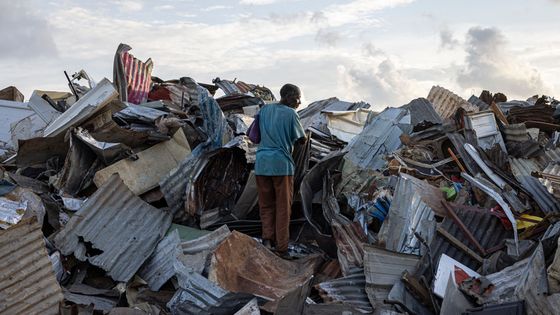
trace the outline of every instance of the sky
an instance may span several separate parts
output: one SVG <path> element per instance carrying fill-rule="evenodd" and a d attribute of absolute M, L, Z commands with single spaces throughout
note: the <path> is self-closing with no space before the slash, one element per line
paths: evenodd
<path fill-rule="evenodd" d="M 73 73 L 83 69 L 98 82 L 104 77 L 112 79 L 113 57 L 119 43 L 125 43 L 132 47 L 131 53 L 143 60 L 152 58 L 154 65 L 153 75 L 165 80 L 190 77 L 201 83 L 210 83 L 213 78 L 236 79 L 269 87 L 277 95 L 282 84 L 293 83 L 302 88 L 304 104 L 334 96 L 346 101 L 367 101 L 375 109 L 406 104 L 413 99 L 427 96 L 432 85 L 440 85 L 466 98 L 485 89 L 506 94 L 509 99 L 525 99 L 538 93 L 558 97 L 560 86 L 560 0 L 498 0 L 494 1 L 398 0 L 233 0 L 229 1 L 165 0 L 152 1 L 112 0 L 83 1 L 13 0 L 0 0 L 0 88 L 13 85 L 22 91 L 27 100 L 34 89 L 68 91 L 63 70 Z"/>

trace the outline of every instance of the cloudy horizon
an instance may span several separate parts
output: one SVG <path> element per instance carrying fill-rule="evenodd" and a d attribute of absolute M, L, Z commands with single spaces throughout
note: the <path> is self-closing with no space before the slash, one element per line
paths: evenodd
<path fill-rule="evenodd" d="M 97 81 L 105 77 L 112 79 L 113 56 L 120 42 L 132 46 L 131 53 L 143 60 L 152 58 L 154 65 L 153 75 L 166 80 L 187 76 L 206 84 L 214 78 L 237 79 L 270 87 L 277 96 L 280 86 L 288 81 L 302 87 L 306 103 L 335 96 L 344 100 L 369 102 L 376 110 L 388 106 L 400 106 L 415 98 L 426 97 L 432 85 L 444 86 L 467 99 L 471 94 L 479 95 L 482 89 L 505 93 L 509 99 L 525 99 L 535 94 L 555 96 L 560 86 L 559 70 L 560 40 L 555 35 L 559 23 L 560 1 L 549 0 L 523 1 L 473 1 L 458 3 L 446 1 L 380 0 L 313 1 L 309 0 L 158 1 L 156 5 L 148 1 L 106 0 L 93 2 L 85 1 L 0 1 L 0 65 L 3 69 L 0 88 L 13 85 L 22 91 L 27 100 L 34 89 L 68 91 L 63 71 L 71 73 L 84 69 Z"/>

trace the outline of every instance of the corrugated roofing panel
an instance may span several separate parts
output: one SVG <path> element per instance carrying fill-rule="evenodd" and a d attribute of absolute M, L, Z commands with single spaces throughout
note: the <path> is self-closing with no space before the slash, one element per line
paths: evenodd
<path fill-rule="evenodd" d="M 340 278 L 320 283 L 314 287 L 318 289 L 321 296 L 327 303 L 340 303 L 348 305 L 367 312 L 371 312 L 372 308 L 365 290 L 366 280 L 363 269 L 357 269 L 350 275 Z"/>
<path fill-rule="evenodd" d="M 47 253 L 41 227 L 35 220 L 31 219 L 23 221 L 7 230 L 0 232 L 0 314 L 27 314 L 54 315 L 59 314 L 59 303 L 63 300 L 63 295 L 54 273 L 52 264 Z"/>
<path fill-rule="evenodd" d="M 59 116 L 46 127 L 44 131 L 44 136 L 55 136 L 65 131 L 69 128 L 84 121 L 105 106 L 110 103 L 111 100 L 117 98 L 118 94 L 113 85 L 108 79 L 104 78 L 94 88 L 90 90 L 84 95 L 66 111 Z"/>
<path fill-rule="evenodd" d="M 412 274 L 416 271 L 416 266 L 419 261 L 419 256 L 413 255 L 403 254 L 368 245 L 364 246 L 364 271 L 366 279 L 366 289 L 371 305 L 381 304 L 387 297 L 391 289 L 401 278 L 404 271 L 407 271 Z"/>
<path fill-rule="evenodd" d="M 424 123 L 438 124 L 442 124 L 443 122 L 439 114 L 435 111 L 434 107 L 430 101 L 424 98 L 418 98 L 413 100 L 408 104 L 403 107 L 407 108 L 410 112 L 411 116 L 411 122 L 412 126 Z"/>
<path fill-rule="evenodd" d="M 552 196 L 543 184 L 536 178 L 530 175 L 531 173 L 540 171 L 539 167 L 535 161 L 527 159 L 518 159 L 510 158 L 510 163 L 513 174 L 523 187 L 530 192 L 532 198 L 536 201 L 543 212 L 547 214 L 550 213 L 556 213 L 560 212 L 560 202 Z"/>
<path fill-rule="evenodd" d="M 450 203 L 451 207 L 467 228 L 473 235 L 483 248 L 488 249 L 498 245 L 505 239 L 512 237 L 512 232 L 505 229 L 499 218 L 481 209 L 471 210 L 464 209 Z M 452 258 L 462 263 L 473 270 L 477 270 L 481 264 L 463 251 L 456 247 L 445 238 L 438 234 L 430 244 L 430 248 L 433 261 L 437 262 L 443 253 Z M 445 230 L 471 249 L 475 250 L 457 224 L 450 218 L 445 218 L 440 226 Z M 424 275 L 428 281 L 431 281 L 432 277 L 428 255 L 426 255 L 420 260 L 422 261 L 416 275 Z"/>
<path fill-rule="evenodd" d="M 378 234 L 379 242 L 384 244 L 387 249 L 393 251 L 403 253 L 419 255 L 424 254 L 425 249 L 420 242 L 414 235 L 415 232 L 420 233 L 427 242 L 431 242 L 435 235 L 436 223 L 434 213 L 430 207 L 421 199 L 422 191 L 417 189 L 416 185 L 410 180 L 404 177 L 400 177 L 396 187 L 394 196 L 387 216 Z"/>
<path fill-rule="evenodd" d="M 55 238 L 55 243 L 64 255 L 74 254 L 79 260 L 86 261 L 105 270 L 114 280 L 126 282 L 132 277 L 151 254 L 159 241 L 165 234 L 171 223 L 171 216 L 166 212 L 149 205 L 131 192 L 117 175 L 113 175 L 110 179 L 91 196 L 87 200 L 81 209 L 73 216 L 65 227 Z"/>
<path fill-rule="evenodd" d="M 542 171 L 543 179 L 541 179 L 541 183 L 547 187 L 548 191 L 552 193 L 557 199 L 560 199 L 560 164 L 551 163 Z"/>
<path fill-rule="evenodd" d="M 485 110 L 489 108 L 490 106 L 478 97 L 474 95 L 472 95 L 468 100 L 468 102 L 478 107 L 480 111 L 481 110 Z"/>
<path fill-rule="evenodd" d="M 504 126 L 504 130 L 503 131 L 505 135 L 506 141 L 511 142 L 509 141 L 516 142 L 522 142 L 527 141 L 530 139 L 529 138 L 525 124 L 521 123 L 519 124 L 510 124 L 506 126 Z"/>
<path fill-rule="evenodd" d="M 442 87 L 438 86 L 433 86 L 428 95 L 427 98 L 434 106 L 435 111 L 444 119 L 452 117 L 454 115 L 458 108 L 464 108 L 467 112 L 480 110 L 476 106 L 471 104 L 459 96 L 452 92 Z"/>
<path fill-rule="evenodd" d="M 173 230 L 172 232 L 159 242 L 156 248 L 150 257 L 138 272 L 139 276 L 148 283 L 148 285 L 152 291 L 158 291 L 175 273 L 174 263 L 176 259 L 180 259 L 181 253 L 179 244 L 180 242 L 179 234 L 177 230 Z"/>
<path fill-rule="evenodd" d="M 180 248 L 185 257 L 183 263 L 184 265 L 198 273 L 202 273 L 204 269 L 209 257 L 222 241 L 223 241 L 231 234 L 227 225 L 224 225 L 210 233 L 192 240 L 180 243 Z"/>
<path fill-rule="evenodd" d="M 402 108 L 387 108 L 364 127 L 363 131 L 351 141 L 345 149 L 349 152 L 343 157 L 346 161 L 361 169 L 370 169 L 374 170 L 383 168 L 386 164 L 385 155 L 394 151 L 402 145 L 400 137 L 403 133 L 403 129 L 407 129 L 406 126 L 410 126 L 410 117 L 407 110 Z"/>
<path fill-rule="evenodd" d="M 314 102 L 305 108 L 299 111 L 298 112 L 302 126 L 306 129 L 313 127 L 325 133 L 329 132 L 327 125 L 327 120 L 325 115 L 321 114 L 324 111 L 345 111 L 356 110 L 360 108 L 366 109 L 370 107 L 369 103 L 359 102 L 354 103 L 350 102 L 342 101 L 335 97 L 328 99 Z"/>

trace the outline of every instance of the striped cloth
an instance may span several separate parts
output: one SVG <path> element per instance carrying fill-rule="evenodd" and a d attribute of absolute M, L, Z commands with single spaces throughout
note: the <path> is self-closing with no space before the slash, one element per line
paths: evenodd
<path fill-rule="evenodd" d="M 120 44 L 115 55 L 114 72 L 114 82 L 117 86 L 121 100 L 124 101 L 135 104 L 140 104 L 147 101 L 147 99 L 151 84 L 151 74 L 153 67 L 153 63 L 151 59 L 146 60 L 146 62 L 141 61 L 128 52 L 132 48 L 129 46 L 124 44 Z"/>

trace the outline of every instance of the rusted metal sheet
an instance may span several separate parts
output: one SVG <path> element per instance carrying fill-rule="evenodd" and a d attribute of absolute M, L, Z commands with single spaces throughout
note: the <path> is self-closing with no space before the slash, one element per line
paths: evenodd
<path fill-rule="evenodd" d="M 22 102 L 24 101 L 24 97 L 22 93 L 14 86 L 8 86 L 0 91 L 0 100 L 5 100 L 17 102 Z"/>
<path fill-rule="evenodd" d="M 126 282 L 132 277 L 151 254 L 171 224 L 171 217 L 167 212 L 153 207 L 132 193 L 117 175 L 113 175 L 110 179 L 93 194 L 54 239 L 56 245 L 64 255 L 74 254 L 79 260 L 86 261 L 105 270 L 114 280 Z"/>
<path fill-rule="evenodd" d="M 243 192 L 243 188 L 249 176 L 250 171 L 245 158 L 245 152 L 238 148 L 224 148 L 199 156 L 192 156 L 181 162 L 174 172 L 164 179 L 160 184 L 166 200 L 175 215 L 176 222 L 184 222 L 192 218 L 200 219 L 206 212 L 219 211 L 218 216 L 204 221 L 204 227 L 215 223 L 224 215 L 234 210 L 237 201 Z"/>
<path fill-rule="evenodd" d="M 442 87 L 438 86 L 433 86 L 428 94 L 427 98 L 433 105 L 436 112 L 444 119 L 452 117 L 459 108 L 464 108 L 467 112 L 474 111 L 474 112 L 478 111 L 478 106 L 473 105 L 454 93 Z"/>
<path fill-rule="evenodd" d="M 234 231 L 225 241 L 220 244 L 213 254 L 208 278 L 224 289 L 235 292 L 243 292 L 262 296 L 275 300 L 285 295 L 295 287 L 304 283 L 317 270 L 322 259 L 317 255 L 313 255 L 292 261 L 285 260 L 277 256 L 255 240 L 244 234 Z"/>
<path fill-rule="evenodd" d="M 512 232 L 505 229 L 500 219 L 490 213 L 487 209 L 459 206 L 454 204 L 450 204 L 451 207 L 466 227 L 473 235 L 476 240 L 483 248 L 488 249 L 501 245 L 504 240 L 511 237 Z M 437 234 L 430 245 L 430 251 L 433 260 L 436 264 L 443 253 L 462 263 L 473 270 L 477 270 L 481 265 L 481 263 L 456 246 L 446 238 L 441 235 Z M 445 218 L 439 227 L 457 239 L 468 248 L 474 248 L 468 240 L 466 235 L 462 232 L 460 227 L 450 218 Z M 422 258 L 416 276 L 424 275 L 429 282 L 433 276 L 431 269 L 435 272 L 436 266 L 431 266 L 429 257 L 426 255 Z"/>
<path fill-rule="evenodd" d="M 56 279 L 52 264 L 46 250 L 40 225 L 33 219 L 23 221 L 7 230 L 0 231 L 0 314 L 28 314 L 55 315 L 59 314 L 59 304 L 63 299 L 62 290 Z"/>

